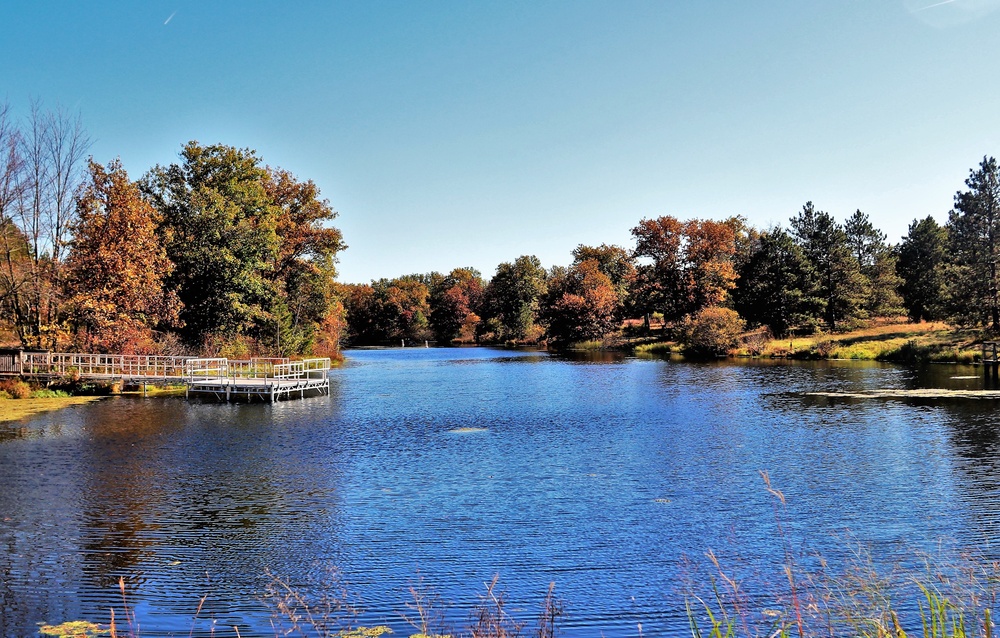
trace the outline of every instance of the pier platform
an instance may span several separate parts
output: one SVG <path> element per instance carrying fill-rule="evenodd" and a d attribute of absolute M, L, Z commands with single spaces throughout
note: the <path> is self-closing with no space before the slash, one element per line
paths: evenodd
<path fill-rule="evenodd" d="M 331 363 L 330 358 L 314 358 L 294 361 L 286 358 L 255 358 L 244 360 L 220 358 L 43 352 L 0 348 L 0 377 L 19 376 L 49 382 L 59 379 L 73 379 L 118 382 L 130 386 L 185 385 L 187 397 L 210 395 L 222 400 L 257 399 L 273 402 L 281 399 L 302 398 L 311 394 L 329 394 L 329 374 Z"/>

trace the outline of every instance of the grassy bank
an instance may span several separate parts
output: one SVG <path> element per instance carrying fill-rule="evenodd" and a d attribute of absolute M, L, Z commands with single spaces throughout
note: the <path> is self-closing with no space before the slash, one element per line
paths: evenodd
<path fill-rule="evenodd" d="M 925 362 L 969 363 L 978 360 L 981 336 L 979 330 L 961 330 L 940 322 L 896 323 L 875 326 L 843 333 L 815 335 L 768 341 L 761 352 L 761 356 L 800 358 L 874 360 L 906 363 Z M 740 354 L 751 354 L 744 348 Z"/>
<path fill-rule="evenodd" d="M 812 335 L 773 339 L 759 331 L 744 334 L 740 346 L 729 352 L 730 356 L 758 356 L 771 358 L 872 360 L 905 363 L 939 362 L 971 364 L 980 361 L 980 343 L 983 337 L 981 330 L 959 329 L 942 322 L 907 323 L 899 322 L 882 324 L 840 333 L 819 333 Z M 615 344 L 640 356 L 683 352 L 683 344 L 673 341 L 643 338 Z"/>

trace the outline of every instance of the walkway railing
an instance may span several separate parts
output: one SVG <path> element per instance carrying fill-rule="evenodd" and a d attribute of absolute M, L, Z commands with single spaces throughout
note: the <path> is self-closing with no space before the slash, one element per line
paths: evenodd
<path fill-rule="evenodd" d="M 70 353 L 20 352 L 20 359 L 13 358 L 0 369 L 0 374 L 14 374 L 50 377 L 71 377 L 102 379 L 135 379 L 191 381 L 218 379 L 276 379 L 281 380 L 323 378 L 330 369 L 331 359 L 317 358 L 294 361 L 284 358 L 253 358 L 245 360 L 231 360 L 223 357 L 207 358 L 176 356 L 132 355 Z"/>
<path fill-rule="evenodd" d="M 139 377 L 162 378 L 179 378 L 183 376 L 186 364 L 190 357 L 141 355 L 88 354 L 78 353 L 47 353 L 25 352 L 21 354 L 21 374 L 30 375 L 61 376 L 77 376 L 95 378 L 128 378 Z"/>
<path fill-rule="evenodd" d="M 255 358 L 244 360 L 232 360 L 221 357 L 212 358 L 167 356 L 31 352 L 10 349 L 0 352 L 0 376 L 19 375 L 53 380 L 62 377 L 123 382 L 142 386 L 144 392 L 147 385 L 181 383 L 187 386 L 186 393 L 206 393 L 229 399 L 233 396 L 261 397 L 272 402 L 282 397 L 288 398 L 297 392 L 301 398 L 308 392 L 329 393 L 329 372 L 332 361 L 328 358 L 316 358 L 294 361 L 284 358 Z"/>

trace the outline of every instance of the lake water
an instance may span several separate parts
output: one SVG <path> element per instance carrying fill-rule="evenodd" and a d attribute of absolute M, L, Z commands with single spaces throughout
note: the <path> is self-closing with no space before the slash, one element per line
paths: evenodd
<path fill-rule="evenodd" d="M 36 623 L 83 619 L 107 623 L 111 606 L 121 611 L 120 576 L 144 636 L 186 635 L 275 635 L 262 595 L 271 572 L 307 594 L 336 568 L 367 624 L 386 624 L 406 637 L 411 585 L 437 596 L 446 621 L 459 628 L 495 573 L 515 615 L 532 620 L 550 582 L 566 605 L 565 636 L 637 636 L 688 635 L 682 587 L 713 549 L 736 576 L 780 582 L 785 542 L 801 557 L 817 551 L 836 563 L 860 543 L 883 565 L 912 561 L 922 550 L 950 555 L 970 546 L 989 553 L 1000 517 L 1000 403 L 986 400 L 849 399 L 810 396 L 807 392 L 933 387 L 978 389 L 985 383 L 976 368 L 939 365 L 920 370 L 871 363 L 738 361 L 698 363 L 601 355 L 572 359 L 531 352 L 473 348 L 350 351 L 345 365 L 331 372 L 331 395 L 266 405 L 200 403 L 177 399 L 114 398 L 0 427 L 0 636 L 34 635 Z M 762 484 L 761 469 L 788 498 L 783 512 Z"/>

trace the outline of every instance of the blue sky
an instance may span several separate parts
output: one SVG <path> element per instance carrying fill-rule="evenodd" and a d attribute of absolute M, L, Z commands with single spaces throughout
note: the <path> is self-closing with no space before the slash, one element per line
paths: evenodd
<path fill-rule="evenodd" d="M 31 100 L 78 110 L 91 137 L 93 157 L 103 163 L 119 155 L 134 179 L 155 164 L 170 163 L 187 140 L 254 148 L 269 163 L 315 181 L 340 215 L 336 222 L 350 247 L 341 256 L 340 279 L 349 282 L 472 265 L 489 277 L 500 262 L 535 253 L 546 267 L 568 263 L 577 244 L 617 243 L 631 248 L 629 229 L 644 217 L 719 218 L 742 214 L 758 227 L 786 223 L 808 199 L 841 220 L 860 207 L 896 242 L 915 217 L 945 220 L 955 192 L 984 155 L 1000 155 L 1000 0 L 842 0 L 826 2 L 593 2 L 450 1 L 69 3 L 43 0 L 5 5 L 0 53 L 0 97 L 24 115 Z"/>

